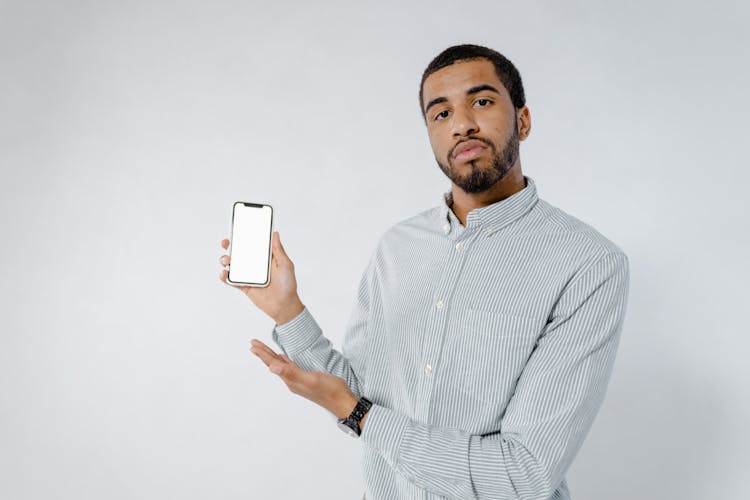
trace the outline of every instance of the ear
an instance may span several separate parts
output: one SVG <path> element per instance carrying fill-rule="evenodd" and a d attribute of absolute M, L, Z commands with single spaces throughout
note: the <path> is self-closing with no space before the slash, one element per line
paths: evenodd
<path fill-rule="evenodd" d="M 519 140 L 522 141 L 526 139 L 530 135 L 531 127 L 531 121 L 530 112 L 527 106 L 525 105 L 517 111 L 516 116 L 518 128 Z"/>

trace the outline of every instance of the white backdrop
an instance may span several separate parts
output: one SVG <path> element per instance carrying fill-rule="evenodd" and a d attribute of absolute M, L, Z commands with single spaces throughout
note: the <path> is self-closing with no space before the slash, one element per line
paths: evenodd
<path fill-rule="evenodd" d="M 228 236 L 231 205 L 237 200 L 270 202 L 276 209 L 275 225 L 297 269 L 301 297 L 339 349 L 359 277 L 380 234 L 396 222 L 437 204 L 450 185 L 434 161 L 418 106 L 418 84 L 423 69 L 438 52 L 454 43 L 479 43 L 499 50 L 519 66 L 532 116 L 532 136 L 521 145 L 523 172 L 536 180 L 540 197 L 594 226 L 627 252 L 631 265 L 630 301 L 618 358 L 605 403 L 567 478 L 575 500 L 749 498 L 750 489 L 741 474 L 750 468 L 747 310 L 750 244 L 747 165 L 748 7 L 741 2 L 471 2 L 358 3 L 33 1 L 0 1 L 0 192 L 2 345 L 0 349 L 0 497 L 6 499 L 237 499 L 361 499 L 360 443 L 339 431 L 326 411 L 296 396 L 249 351 L 252 336 L 269 343 L 273 323 L 244 296 L 219 281 L 220 240 Z"/>

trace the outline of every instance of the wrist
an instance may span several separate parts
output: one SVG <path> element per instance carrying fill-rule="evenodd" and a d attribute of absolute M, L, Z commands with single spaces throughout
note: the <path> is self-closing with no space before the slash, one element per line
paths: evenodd
<path fill-rule="evenodd" d="M 282 307 L 277 314 L 275 314 L 273 318 L 276 324 L 279 325 L 286 323 L 297 316 L 303 311 L 305 306 L 301 301 L 298 296 L 296 296 L 289 304 Z"/>
<path fill-rule="evenodd" d="M 334 414 L 339 418 L 344 419 L 348 417 L 353 411 L 357 404 L 359 400 L 351 393 L 346 393 L 343 397 L 337 398 L 337 402 L 336 407 Z"/>

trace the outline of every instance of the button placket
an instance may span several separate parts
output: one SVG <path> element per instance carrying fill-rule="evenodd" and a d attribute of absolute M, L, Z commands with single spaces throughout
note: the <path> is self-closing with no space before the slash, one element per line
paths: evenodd
<path fill-rule="evenodd" d="M 457 285 L 463 263 L 467 255 L 465 251 L 468 239 L 473 239 L 477 232 L 473 227 L 467 230 L 458 223 L 449 227 L 451 235 L 447 237 L 455 249 L 445 248 L 445 266 L 435 286 L 433 300 L 435 311 L 433 326 L 436 330 L 434 338 L 430 341 L 423 342 L 422 346 L 420 363 L 417 367 L 421 397 L 417 405 L 416 417 L 426 421 L 430 421 L 430 406 L 433 396 L 432 391 L 437 375 L 436 369 L 440 366 L 434 366 L 426 361 L 439 362 L 441 346 L 445 341 L 448 325 L 448 299 Z M 465 241 L 456 242 L 457 238 Z"/>

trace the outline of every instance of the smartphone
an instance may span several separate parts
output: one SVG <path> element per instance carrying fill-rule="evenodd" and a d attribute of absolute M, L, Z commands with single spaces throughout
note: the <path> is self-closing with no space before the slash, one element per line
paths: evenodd
<path fill-rule="evenodd" d="M 271 241 L 273 229 L 273 208 L 268 204 L 244 202 L 237 201 L 233 206 L 229 254 L 230 260 L 227 282 L 234 285 L 266 287 L 270 282 L 271 256 Z"/>

